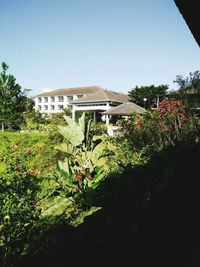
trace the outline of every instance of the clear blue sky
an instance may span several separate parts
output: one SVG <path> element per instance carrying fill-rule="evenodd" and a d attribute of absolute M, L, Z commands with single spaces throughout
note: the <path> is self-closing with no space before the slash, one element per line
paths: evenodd
<path fill-rule="evenodd" d="M 54 89 L 81 86 L 97 85 L 116 91 L 126 92 L 137 86 L 168 84 L 172 90 L 177 88 L 173 81 L 177 75 L 188 76 L 190 71 L 200 70 L 200 49 L 173 0 L 0 0 L 0 23 L 1 27 L 0 48 L 0 62 L 5 61 L 9 66 L 9 72 L 15 76 L 18 83 L 24 88 L 32 89 L 31 96 L 50 88 Z"/>

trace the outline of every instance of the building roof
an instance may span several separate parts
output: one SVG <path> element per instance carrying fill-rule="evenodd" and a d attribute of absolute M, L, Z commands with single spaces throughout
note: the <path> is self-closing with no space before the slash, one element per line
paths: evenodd
<path fill-rule="evenodd" d="M 200 47 L 200 42 L 199 25 L 199 2 L 197 1 L 188 1 L 178 0 L 174 0 L 175 3 L 186 23 L 197 43 Z"/>
<path fill-rule="evenodd" d="M 65 96 L 76 95 L 89 94 L 93 94 L 100 90 L 104 90 L 104 89 L 98 86 L 86 86 L 84 87 L 80 87 L 66 88 L 56 89 L 51 91 L 45 92 L 35 96 L 35 97 L 48 96 Z"/>
<path fill-rule="evenodd" d="M 138 105 L 131 102 L 126 102 L 128 103 L 124 103 L 118 106 L 111 109 L 112 110 L 102 112 L 103 115 L 122 115 L 126 116 L 129 115 L 129 114 L 134 112 L 139 113 L 143 113 L 147 110 L 139 106 Z"/>
<path fill-rule="evenodd" d="M 101 101 L 111 101 L 119 103 L 124 103 L 128 101 L 129 99 L 128 95 L 121 93 L 116 92 L 109 90 L 100 88 L 99 90 L 92 94 L 87 95 L 83 97 L 73 101 L 71 101 L 71 104 L 76 104 L 92 102 Z"/>

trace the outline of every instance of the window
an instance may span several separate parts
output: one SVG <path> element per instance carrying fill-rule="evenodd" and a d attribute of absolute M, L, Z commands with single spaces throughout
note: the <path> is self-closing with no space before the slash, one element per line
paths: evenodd
<path fill-rule="evenodd" d="M 58 105 L 58 110 L 63 110 L 63 105 Z"/>
<path fill-rule="evenodd" d="M 44 110 L 48 110 L 48 106 L 46 105 L 44 105 Z"/>
<path fill-rule="evenodd" d="M 92 106 L 96 107 L 97 106 L 104 106 L 107 104 L 105 103 L 93 103 L 95 104 L 92 103 L 90 104 L 81 104 L 77 106 L 83 107 L 87 107 Z"/>
<path fill-rule="evenodd" d="M 62 96 L 58 96 L 58 102 L 64 102 L 64 97 Z"/>
<path fill-rule="evenodd" d="M 38 97 L 38 102 L 41 103 L 41 97 Z"/>
<path fill-rule="evenodd" d="M 55 110 L 55 106 L 53 105 L 51 105 L 51 110 Z"/>
<path fill-rule="evenodd" d="M 68 102 L 73 100 L 73 96 L 67 96 L 68 100 Z"/>
<path fill-rule="evenodd" d="M 51 102 L 55 102 L 55 97 L 53 95 L 51 98 Z"/>
<path fill-rule="evenodd" d="M 44 102 L 47 103 L 48 101 L 48 97 L 44 97 Z"/>
<path fill-rule="evenodd" d="M 38 105 L 37 109 L 40 110 L 41 110 L 41 105 Z"/>

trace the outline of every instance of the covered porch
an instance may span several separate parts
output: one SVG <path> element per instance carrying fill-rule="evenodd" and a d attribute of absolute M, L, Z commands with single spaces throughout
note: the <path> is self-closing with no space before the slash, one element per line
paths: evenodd
<path fill-rule="evenodd" d="M 95 103 L 97 104 L 77 105 L 73 105 L 72 112 L 72 118 L 74 121 L 76 117 L 76 113 L 79 111 L 84 112 L 88 112 L 92 113 L 92 119 L 93 121 L 102 122 L 102 121 L 109 125 L 111 115 L 102 114 L 104 113 L 102 112 L 109 111 L 111 108 L 109 104 L 110 103 L 97 103 L 99 104 Z"/>
<path fill-rule="evenodd" d="M 109 116 L 108 129 L 108 134 L 111 136 L 113 136 L 116 130 L 117 131 L 119 128 L 120 127 L 116 125 L 117 120 L 120 119 L 128 119 L 129 116 L 134 113 L 143 113 L 147 110 L 131 102 L 127 102 L 127 103 L 122 104 L 107 111 L 102 112 L 102 116 L 103 115 Z M 113 125 L 109 125 L 110 120 L 112 122 L 114 122 Z"/>

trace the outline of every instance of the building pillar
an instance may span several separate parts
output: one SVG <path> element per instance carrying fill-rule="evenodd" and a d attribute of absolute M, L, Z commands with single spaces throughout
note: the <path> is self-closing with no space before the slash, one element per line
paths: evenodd
<path fill-rule="evenodd" d="M 75 111 L 76 110 L 72 109 L 72 118 L 75 122 Z"/>
<path fill-rule="evenodd" d="M 106 115 L 106 124 L 109 125 L 109 115 Z"/>
<path fill-rule="evenodd" d="M 95 123 L 96 119 L 96 112 L 94 110 L 93 115 L 93 120 Z"/>

